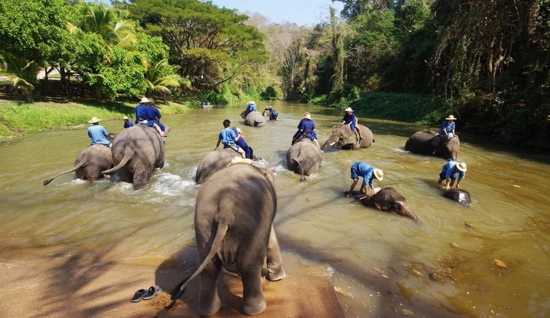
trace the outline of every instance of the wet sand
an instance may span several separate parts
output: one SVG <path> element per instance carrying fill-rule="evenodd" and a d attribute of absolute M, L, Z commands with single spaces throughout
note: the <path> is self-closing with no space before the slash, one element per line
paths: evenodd
<path fill-rule="evenodd" d="M 51 255 L 24 261 L 9 261 L 3 255 L 0 259 L 0 267 L 2 271 L 0 282 L 4 289 L 0 296 L 0 318 L 22 317 L 200 317 L 197 313 L 197 305 L 198 279 L 191 283 L 184 296 L 170 309 L 165 309 L 171 302 L 169 292 L 189 273 L 174 264 L 138 265 L 116 262 L 98 262 L 91 259 L 86 259 L 86 255 L 62 257 Z M 294 275 L 287 273 L 287 277 L 278 282 L 270 282 L 264 279 L 263 288 L 268 308 L 257 317 L 309 317 L 326 318 L 345 317 L 338 302 L 334 288 L 328 276 Z M 222 310 L 212 317 L 246 317 L 241 311 L 242 295 L 242 287 L 239 276 L 225 272 L 220 277 L 218 288 L 223 305 Z M 152 299 L 133 303 L 129 300 L 139 288 L 145 289 L 154 285 L 159 285 L 164 291 Z"/>

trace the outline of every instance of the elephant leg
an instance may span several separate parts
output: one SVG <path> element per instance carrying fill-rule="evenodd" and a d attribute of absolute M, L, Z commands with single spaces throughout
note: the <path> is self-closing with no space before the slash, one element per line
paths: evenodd
<path fill-rule="evenodd" d="M 245 268 L 240 266 L 241 270 L 241 274 L 243 286 L 243 312 L 247 315 L 254 315 L 262 313 L 266 307 L 266 303 L 265 299 L 263 295 L 261 277 L 261 272 L 262 264 L 256 264 L 254 265 L 250 265 Z"/>
<path fill-rule="evenodd" d="M 268 244 L 267 255 L 266 253 L 267 259 L 267 268 L 268 272 L 267 279 L 271 281 L 276 281 L 280 280 L 285 277 L 285 272 L 283 268 L 281 255 L 278 243 L 275 232 L 272 225 Z"/>
<path fill-rule="evenodd" d="M 219 274 L 221 270 L 221 262 L 216 257 L 212 259 L 201 273 L 200 276 L 200 285 L 199 306 L 198 311 L 201 316 L 208 316 L 212 315 L 216 313 L 221 309 L 222 305 L 221 301 L 218 295 L 217 286 L 217 281 Z"/>
<path fill-rule="evenodd" d="M 140 166 L 135 169 L 133 177 L 133 182 L 134 188 L 135 190 L 139 190 L 145 187 L 148 183 L 150 179 L 152 173 L 151 169 L 149 169 L 146 167 Z"/>

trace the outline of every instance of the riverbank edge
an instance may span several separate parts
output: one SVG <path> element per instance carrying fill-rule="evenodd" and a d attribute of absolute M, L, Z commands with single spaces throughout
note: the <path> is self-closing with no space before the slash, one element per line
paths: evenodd
<path fill-rule="evenodd" d="M 88 121 L 93 117 L 98 117 L 104 121 L 121 120 L 125 115 L 133 119 L 137 103 L 121 102 L 87 102 L 82 101 L 62 102 L 50 101 L 30 103 L 25 103 L 18 101 L 0 99 L 0 145 L 8 144 L 19 140 L 30 133 L 51 130 L 67 130 L 78 129 L 88 125 Z M 192 108 L 190 106 L 172 102 L 157 102 L 157 106 L 163 115 L 184 113 Z"/>

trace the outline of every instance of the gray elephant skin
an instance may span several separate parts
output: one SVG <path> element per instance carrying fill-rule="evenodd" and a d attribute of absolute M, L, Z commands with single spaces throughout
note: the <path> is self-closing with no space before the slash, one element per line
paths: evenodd
<path fill-rule="evenodd" d="M 44 181 L 42 185 L 47 185 L 56 177 L 75 171 L 76 178 L 93 182 L 103 177 L 102 171 L 113 167 L 113 161 L 111 152 L 111 148 L 101 144 L 95 144 L 83 149 L 78 155 L 74 163 L 74 168 L 71 169 L 58 174 L 51 178 Z"/>
<path fill-rule="evenodd" d="M 444 191 L 443 196 L 459 203 L 467 206 L 471 205 L 471 199 L 470 194 L 468 191 L 457 188 L 452 188 L 452 189 Z"/>
<path fill-rule="evenodd" d="M 142 125 L 137 125 L 130 128 L 124 129 L 113 142 L 112 147 L 112 154 L 114 167 L 101 173 L 106 174 L 118 171 L 119 179 L 121 181 L 132 183 L 135 190 L 139 190 L 145 187 L 148 183 L 154 169 L 164 167 L 165 155 L 165 143 L 163 137 L 157 132 L 155 128 Z M 170 128 L 166 125 L 166 134 Z"/>
<path fill-rule="evenodd" d="M 386 187 L 379 190 L 373 195 L 369 197 L 363 196 L 359 197 L 361 194 L 354 191 L 354 196 L 359 199 L 362 204 L 368 207 L 378 210 L 388 212 L 393 212 L 405 217 L 407 217 L 415 221 L 418 221 L 418 218 L 414 212 L 410 209 L 406 200 L 395 188 L 391 187 Z M 347 195 L 348 191 L 343 194 Z"/>
<path fill-rule="evenodd" d="M 433 142 L 434 138 L 438 138 L 438 133 L 434 131 L 425 130 L 414 133 L 408 140 L 405 145 L 405 150 L 409 151 L 413 153 L 424 155 L 433 155 L 434 149 Z M 436 156 L 441 157 L 445 159 L 449 159 L 456 160 L 460 149 L 460 141 L 457 135 L 450 140 L 446 143 L 440 142 L 439 148 L 436 152 Z"/>
<path fill-rule="evenodd" d="M 300 181 L 304 181 L 307 179 L 304 177 L 316 173 L 322 161 L 322 153 L 316 143 L 307 138 L 303 138 L 290 147 L 287 153 L 287 168 L 292 171 L 301 175 Z"/>
<path fill-rule="evenodd" d="M 356 126 L 360 128 L 363 139 L 360 139 L 356 131 L 352 131 L 349 125 L 346 125 L 341 123 L 333 127 L 332 133 L 326 141 L 321 148 L 324 152 L 328 146 L 339 147 L 346 150 L 357 150 L 363 148 L 367 148 L 371 146 L 374 141 L 374 137 L 372 131 L 368 127 L 361 125 Z"/>
<path fill-rule="evenodd" d="M 228 166 L 233 158 L 242 156 L 234 150 L 229 148 L 219 150 L 213 151 L 208 153 L 199 164 L 196 172 L 195 181 L 198 184 L 202 184 L 205 180 L 216 172 Z"/>
<path fill-rule="evenodd" d="M 251 111 L 245 118 L 245 113 L 243 110 L 240 115 L 244 120 L 245 125 L 250 126 L 256 127 L 260 127 L 264 126 L 265 120 L 262 113 L 257 111 Z"/>
<path fill-rule="evenodd" d="M 198 249 L 201 265 L 191 276 L 182 282 L 172 295 L 173 301 L 181 297 L 190 281 L 200 275 L 199 312 L 200 316 L 211 316 L 221 309 L 222 304 L 217 291 L 217 282 L 222 266 L 227 269 L 236 266 L 243 285 L 243 313 L 247 315 L 255 315 L 263 312 L 267 308 L 262 288 L 262 267 L 267 257 L 267 280 L 274 281 L 282 279 L 285 275 L 277 239 L 272 225 L 277 207 L 277 200 L 271 173 L 246 163 L 236 163 L 215 173 L 202 184 L 197 197 L 195 209 L 195 224 L 196 244 Z"/>

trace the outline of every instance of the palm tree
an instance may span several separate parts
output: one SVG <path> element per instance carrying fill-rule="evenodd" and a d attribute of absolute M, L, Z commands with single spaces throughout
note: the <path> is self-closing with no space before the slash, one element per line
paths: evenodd
<path fill-rule="evenodd" d="M 187 79 L 183 78 L 176 74 L 177 68 L 178 67 L 172 66 L 168 63 L 167 59 L 164 59 L 153 65 L 146 65 L 147 70 L 145 76 L 148 88 L 147 91 L 147 95 L 151 96 L 154 91 L 162 94 L 164 100 L 166 100 L 166 94 L 171 94 L 170 86 L 176 88 L 183 85 L 189 88 L 191 87 L 191 82 Z"/>

